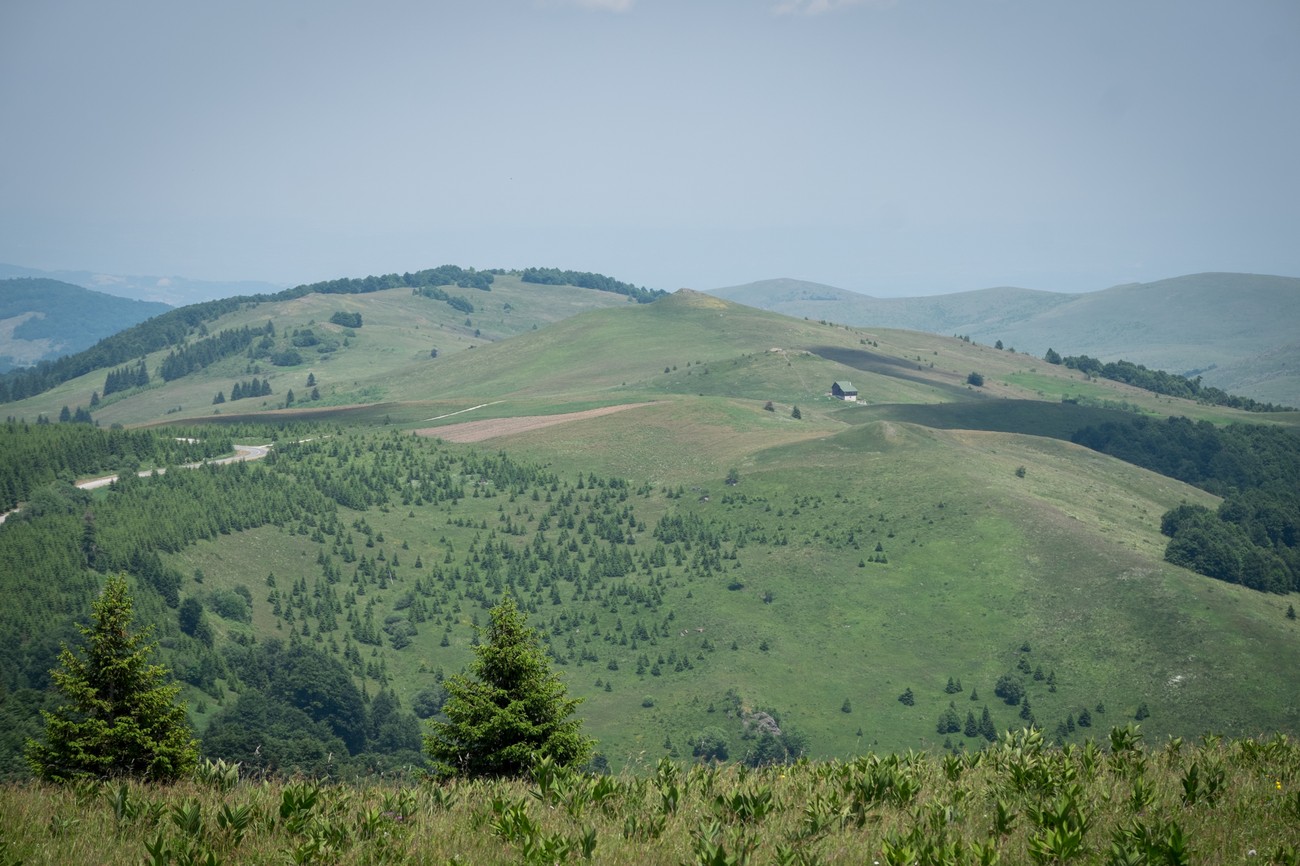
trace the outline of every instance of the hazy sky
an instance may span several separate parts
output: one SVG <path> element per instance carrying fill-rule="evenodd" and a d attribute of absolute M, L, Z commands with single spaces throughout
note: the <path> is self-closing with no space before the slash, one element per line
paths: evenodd
<path fill-rule="evenodd" d="M 373 0 L 360 2 L 0 0 L 0 261 L 37 268 L 176 275 L 212 280 L 261 279 L 285 284 L 454 264 L 484 268 L 540 265 L 595 271 L 651 288 L 712 288 L 774 277 L 796 277 L 879 295 L 935 293 L 1008 285 L 1072 292 L 1215 269 L 1300 276 L 1300 2 L 1279 0 Z"/>

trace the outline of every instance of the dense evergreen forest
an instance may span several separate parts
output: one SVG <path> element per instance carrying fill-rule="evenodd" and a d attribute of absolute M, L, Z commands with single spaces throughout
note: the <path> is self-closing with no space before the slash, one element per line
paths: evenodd
<path fill-rule="evenodd" d="M 239 329 L 222 330 L 219 334 L 201 339 L 172 351 L 162 361 L 159 371 L 164 381 L 173 381 L 225 358 L 240 353 L 249 347 L 257 336 L 274 336 L 274 327 L 269 321 L 265 327 L 256 329 L 245 326 Z"/>
<path fill-rule="evenodd" d="M 413 289 L 413 293 L 449 304 L 452 308 L 467 314 L 473 313 L 475 308 L 472 302 L 462 296 L 450 294 L 438 286 L 427 286 Z"/>
<path fill-rule="evenodd" d="M 598 273 L 570 271 L 551 268 L 527 268 L 520 273 L 522 281 L 531 283 L 557 285 L 569 285 L 627 295 L 640 303 L 648 303 L 665 294 L 663 290 L 652 290 L 619 281 Z"/>
<path fill-rule="evenodd" d="M 1159 394 L 1193 400 L 1210 405 L 1219 405 L 1254 412 L 1294 411 L 1293 407 L 1258 402 L 1254 399 L 1231 394 L 1213 386 L 1203 385 L 1200 375 L 1192 378 L 1159 370 L 1152 370 L 1142 365 L 1123 360 L 1106 363 L 1086 355 L 1063 357 L 1050 348 L 1044 358 L 1051 364 L 1060 364 L 1088 375 L 1124 383 Z"/>
<path fill-rule="evenodd" d="M 69 482 L 79 477 L 102 472 L 131 471 L 140 468 L 192 462 L 229 453 L 232 447 L 230 437 L 220 429 L 207 432 L 202 440 L 175 434 L 169 436 L 147 431 L 101 430 L 78 424 L 29 424 L 10 420 L 0 427 L 0 509 L 7 510 L 28 499 L 40 488 L 57 480 Z M 33 504 L 39 510 L 41 502 Z"/>
<path fill-rule="evenodd" d="M 1080 430 L 1072 438 L 1077 443 L 1193 485 L 1224 497 L 1216 513 L 1200 506 L 1183 505 L 1167 513 L 1162 520 L 1162 531 L 1171 538 L 1165 555 L 1169 561 L 1209 576 L 1268 592 L 1300 591 L 1300 437 L 1290 428 L 1235 423 L 1222 428 L 1176 416 L 1159 422 L 1142 417 L 1126 423 L 1109 423 Z"/>
<path fill-rule="evenodd" d="M 0 668 L 4 673 L 0 717 L 5 720 L 0 774 L 22 773 L 17 757 L 23 737 L 33 733 L 47 698 L 48 677 L 61 641 L 72 642 L 74 620 L 83 619 L 98 590 L 100 574 L 126 572 L 136 581 L 139 612 L 162 640 L 171 666 L 182 680 L 219 697 L 226 681 L 238 686 L 221 648 L 212 646 L 211 631 L 202 627 L 202 610 L 195 616 L 192 595 L 182 604 L 180 591 L 184 576 L 164 563 L 163 556 L 201 539 L 254 527 L 301 521 L 317 526 L 334 526 L 336 503 L 319 490 L 269 466 L 238 463 L 141 478 L 127 472 L 102 495 L 90 494 L 60 480 L 34 490 L 29 503 L 0 529 L 0 581 L 13 601 L 0 610 Z M 203 441 L 178 443 L 174 437 L 154 432 L 105 431 L 79 425 L 45 425 L 30 427 L 8 424 L 2 461 L 5 477 L 18 476 L 25 455 L 45 453 L 45 474 L 24 480 L 30 488 L 55 467 L 80 475 L 74 467 L 93 467 L 124 453 L 128 462 L 166 455 L 182 444 L 195 456 L 229 446 L 231 430 L 206 428 Z M 248 604 L 252 595 L 208 598 L 215 611 L 239 618 L 239 604 Z M 339 480 L 335 492 L 360 505 L 375 497 L 363 490 L 351 492 L 348 480 Z M 338 662 L 317 661 L 311 670 L 326 669 Z M 244 659 L 236 669 L 246 676 L 251 669 Z M 280 690 L 276 699 L 284 701 L 293 690 Z M 297 655 L 318 653 L 305 647 Z"/>
<path fill-rule="evenodd" d="M 101 394 L 106 397 L 116 393 L 139 387 L 145 387 L 150 383 L 150 377 L 143 357 L 134 366 L 128 365 L 111 371 L 107 374 Z"/>
<path fill-rule="evenodd" d="M 397 288 L 417 288 L 453 285 L 463 288 L 474 288 L 489 292 L 494 279 L 494 275 L 503 271 L 479 271 L 472 268 L 464 269 L 454 265 L 445 265 L 441 267 L 400 274 L 393 273 L 356 279 L 346 278 L 298 286 L 273 296 L 272 300 L 295 298 L 314 293 L 327 294 L 362 294 Z"/>

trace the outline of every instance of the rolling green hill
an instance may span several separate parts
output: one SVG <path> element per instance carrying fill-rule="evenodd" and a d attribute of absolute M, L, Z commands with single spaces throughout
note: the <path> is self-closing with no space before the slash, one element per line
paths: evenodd
<path fill-rule="evenodd" d="M 1049 347 L 1070 355 L 1087 354 L 1108 361 L 1124 359 L 1173 373 L 1204 376 L 1205 383 L 1265 402 L 1300 406 L 1300 345 L 1295 336 L 1300 317 L 1300 278 L 1228 273 L 1203 273 L 1143 284 L 1128 284 L 1085 294 L 1066 294 L 1015 288 L 998 288 L 918 298 L 877 298 L 798 280 L 773 280 L 714 290 L 715 295 L 792 316 L 875 327 L 912 329 L 948 335 L 962 334 L 984 344 L 997 341 L 1041 357 Z"/>
<path fill-rule="evenodd" d="M 188 326 L 188 335 L 179 343 L 145 353 L 146 365 L 153 374 L 147 386 L 105 396 L 106 368 L 70 379 L 43 393 L 6 404 L 6 413 L 35 420 L 37 416 L 56 417 L 62 406 L 88 406 L 97 391 L 103 399 L 93 416 L 102 423 L 134 424 L 181 413 L 189 415 L 282 408 L 290 389 L 301 399 L 310 396 L 309 373 L 319 381 L 319 406 L 326 407 L 407 399 L 420 395 L 436 349 L 439 359 L 510 337 L 584 311 L 632 303 L 625 295 L 571 287 L 526 284 L 516 276 L 498 276 L 490 291 L 449 287 L 448 296 L 468 300 L 474 312 L 468 314 L 450 303 L 413 293 L 410 288 L 396 288 L 362 294 L 310 293 L 284 300 L 249 301 L 230 305 L 234 310 Z M 183 347 L 193 347 L 224 331 L 263 327 L 273 321 L 277 333 L 267 349 L 251 357 L 242 349 L 178 380 L 164 382 L 158 373 L 166 356 Z M 219 391 L 228 397 L 234 384 L 255 378 L 272 382 L 272 397 L 213 407 L 213 400 Z M 352 329 L 329 321 L 336 313 L 361 313 L 364 326 Z M 296 350 L 299 362 L 278 366 L 270 355 Z"/>
<path fill-rule="evenodd" d="M 933 334 L 836 325 L 782 316 L 687 290 L 646 305 L 573 287 L 538 286 L 499 277 L 489 293 L 464 289 L 472 314 L 401 288 L 360 295 L 311 295 L 232 311 L 195 331 L 187 346 L 245 327 L 261 329 L 246 349 L 183 376 L 104 398 L 95 419 L 132 425 L 184 420 L 189 438 L 216 422 L 238 443 L 278 442 L 264 462 L 128 482 L 83 501 L 62 488 L 44 493 L 47 515 L 0 528 L 0 579 L 26 596 L 0 623 L 14 652 L 34 666 L 87 603 L 87 523 L 94 523 L 95 562 L 128 564 L 172 663 L 184 672 L 196 722 L 205 727 L 253 691 L 247 649 L 273 638 L 334 658 L 370 698 L 391 687 L 404 708 L 429 707 L 440 675 L 461 669 L 487 609 L 504 592 L 514 592 L 539 628 L 611 765 L 650 766 L 663 754 L 687 758 L 700 731 L 717 728 L 736 758 L 751 754 L 765 725 L 816 755 L 849 755 L 868 749 L 979 748 L 984 736 L 937 730 L 950 703 L 962 720 L 987 708 L 1000 729 L 1033 720 L 1054 737 L 1077 741 L 1089 731 L 1069 728 L 1086 708 L 1102 729 L 1142 716 L 1148 736 L 1300 731 L 1300 673 L 1276 660 L 1296 657 L 1300 635 L 1285 598 L 1211 580 L 1164 562 L 1160 515 L 1183 503 L 1214 506 L 1214 495 L 1064 441 L 1073 430 L 1108 419 L 1179 414 L 1216 421 L 1292 422 L 1148 394 L 1018 354 Z M 5 409 L 30 418 L 85 401 L 109 371 L 99 370 Z M 203 605 L 213 646 L 184 631 L 166 594 Z M 272 395 L 213 405 L 213 395 L 253 376 L 270 381 Z M 994 694 L 1003 677 L 1020 684 L 1030 703 L 1009 704 Z M 830 382 L 850 380 L 861 392 L 857 405 L 830 398 Z M 33 581 L 21 571 L 62 565 L 75 574 Z M 361 328 L 329 323 L 338 312 L 361 315 Z M 34 690 L 40 679 L 28 671 L 7 688 Z M 302 363 L 278 365 L 270 359 L 294 348 Z M 146 358 L 148 371 L 161 371 L 165 351 Z"/>

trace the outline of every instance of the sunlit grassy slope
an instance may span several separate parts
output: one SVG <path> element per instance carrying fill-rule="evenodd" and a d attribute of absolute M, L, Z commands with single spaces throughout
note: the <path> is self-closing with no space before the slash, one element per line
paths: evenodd
<path fill-rule="evenodd" d="M 111 395 L 93 414 L 103 424 L 133 424 L 161 418 L 262 411 L 281 407 L 290 388 L 300 402 L 308 396 L 307 375 L 314 372 L 322 394 L 317 408 L 419 398 L 426 376 L 435 375 L 431 350 L 437 349 L 440 361 L 468 349 L 539 328 L 580 312 L 607 307 L 632 305 L 625 296 L 565 286 L 545 286 L 523 283 L 517 277 L 500 276 L 489 291 L 448 287 L 447 293 L 467 299 L 476 309 L 468 315 L 444 303 L 399 289 L 361 295 L 311 294 L 294 300 L 250 305 L 207 325 L 208 333 L 274 322 L 280 342 L 286 346 L 294 330 L 309 329 L 334 351 L 321 352 L 317 346 L 300 350 L 304 363 L 293 367 L 276 367 L 264 360 L 251 363 L 242 354 L 167 384 L 155 375 L 148 389 Z M 63 405 L 88 407 L 92 392 L 103 390 L 106 369 L 69 381 L 51 392 L 6 406 L 6 414 L 33 419 L 39 414 L 55 418 Z M 213 406 L 211 401 L 219 390 L 229 397 L 233 384 L 256 376 L 272 381 L 273 396 Z M 361 312 L 364 326 L 353 331 L 328 323 L 334 312 Z M 146 357 L 152 375 L 168 352 L 162 350 Z M 203 338 L 195 333 L 190 342 Z"/>
<path fill-rule="evenodd" d="M 1206 580 L 1160 563 L 1159 514 L 1181 501 L 1211 502 L 1198 491 L 1063 443 L 1006 434 L 938 432 L 881 421 L 820 440 L 765 449 L 740 464 L 742 482 L 729 492 L 717 475 L 699 480 L 682 508 L 742 525 L 753 523 L 792 535 L 789 543 L 740 551 L 739 590 L 724 581 L 698 589 L 677 610 L 680 623 L 704 627 L 715 643 L 739 642 L 739 648 L 683 690 L 643 684 L 657 700 L 652 731 L 705 725 L 709 702 L 733 686 L 757 705 L 780 708 L 836 754 L 874 742 L 887 748 L 939 743 L 932 722 L 953 697 L 942 692 L 948 676 L 962 680 L 968 691 L 955 696 L 963 717 L 974 685 L 1004 725 L 1015 723 L 1015 711 L 995 700 L 990 691 L 998 675 L 1012 671 L 1026 642 L 1033 667 L 1056 672 L 1059 690 L 1034 689 L 1034 712 L 1041 723 L 1101 703 L 1124 719 L 1143 701 L 1162 706 L 1162 718 L 1148 723 L 1161 731 L 1296 726 L 1289 695 L 1300 682 L 1270 659 L 1300 649 L 1279 600 Z M 921 696 L 911 709 L 895 700 L 906 687 Z M 880 543 L 889 563 L 861 563 Z M 609 701 L 597 691 L 592 712 Z M 635 714 L 635 702 L 623 701 L 622 711 Z M 839 711 L 846 698 L 855 710 Z"/>
<path fill-rule="evenodd" d="M 490 292 L 454 289 L 476 306 L 468 317 L 447 304 L 399 289 L 363 295 L 310 295 L 291 301 L 251 305 L 208 325 L 208 332 L 274 323 L 279 346 L 287 348 L 291 335 L 310 329 L 322 345 L 300 350 L 302 364 L 283 368 L 241 354 L 169 383 L 156 376 L 148 387 L 107 397 L 93 414 L 101 425 L 282 411 L 291 389 L 297 401 L 290 411 L 321 417 L 346 406 L 345 422 L 358 420 L 349 407 L 385 404 L 383 415 L 397 423 L 416 423 L 482 404 L 497 404 L 486 413 L 507 416 L 673 396 L 771 400 L 785 408 L 829 403 L 830 382 L 849 379 L 860 389 L 863 405 L 961 403 L 1006 397 L 1059 402 L 1063 399 L 1226 420 L 1243 414 L 1162 398 L 1109 382 L 1088 381 L 1080 374 L 1026 355 L 927 334 L 839 326 L 785 317 L 686 290 L 647 305 L 630 304 L 624 296 L 575 288 L 526 284 L 513 277 L 499 277 Z M 92 392 L 102 390 L 107 369 L 77 378 L 48 393 L 6 406 L 6 414 L 16 417 L 57 416 L 62 406 L 89 406 Z M 214 396 L 254 377 L 270 380 L 273 395 L 213 405 Z M 348 330 L 328 322 L 339 311 L 362 313 L 364 327 Z M 971 371 L 984 375 L 985 385 L 977 390 L 965 382 Z M 321 399 L 309 403 L 308 375 L 314 376 Z M 166 355 L 161 351 L 145 359 L 153 371 Z"/>

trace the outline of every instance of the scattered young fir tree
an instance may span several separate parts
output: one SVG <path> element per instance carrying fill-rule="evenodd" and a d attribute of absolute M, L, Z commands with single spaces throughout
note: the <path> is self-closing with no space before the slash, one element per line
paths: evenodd
<path fill-rule="evenodd" d="M 475 657 L 469 673 L 448 677 L 443 685 L 449 697 L 442 710 L 448 721 L 432 721 L 424 746 L 439 772 L 471 776 L 516 777 L 524 775 L 540 758 L 548 757 L 561 766 L 580 767 L 592 753 L 594 741 L 581 735 L 581 720 L 571 717 L 580 700 L 568 698 L 566 688 L 548 664 L 536 631 L 526 625 L 526 617 L 508 595 L 489 612 L 490 621 L 479 644 L 474 647 Z"/>
<path fill-rule="evenodd" d="M 998 737 L 998 730 L 992 719 L 990 711 L 987 705 L 984 705 L 979 725 L 979 732 L 983 737 L 990 742 L 996 741 Z"/>
<path fill-rule="evenodd" d="M 936 724 L 936 732 L 940 734 L 946 734 L 960 732 L 963 728 L 961 719 L 956 710 L 955 706 L 950 702 L 949 706 L 940 716 Z"/>
<path fill-rule="evenodd" d="M 59 658 L 61 667 L 51 670 L 52 680 L 68 701 L 46 715 L 45 741 L 28 740 L 24 755 L 36 776 L 51 781 L 137 777 L 153 781 L 173 781 L 189 773 L 198 761 L 198 748 L 190 730 L 184 705 L 175 702 L 181 686 L 167 682 L 167 669 L 147 661 L 156 644 L 145 642 L 149 632 L 132 633 L 133 607 L 125 576 L 110 576 L 92 609 L 91 625 L 80 629 L 86 640 L 81 655 L 64 646 Z"/>

